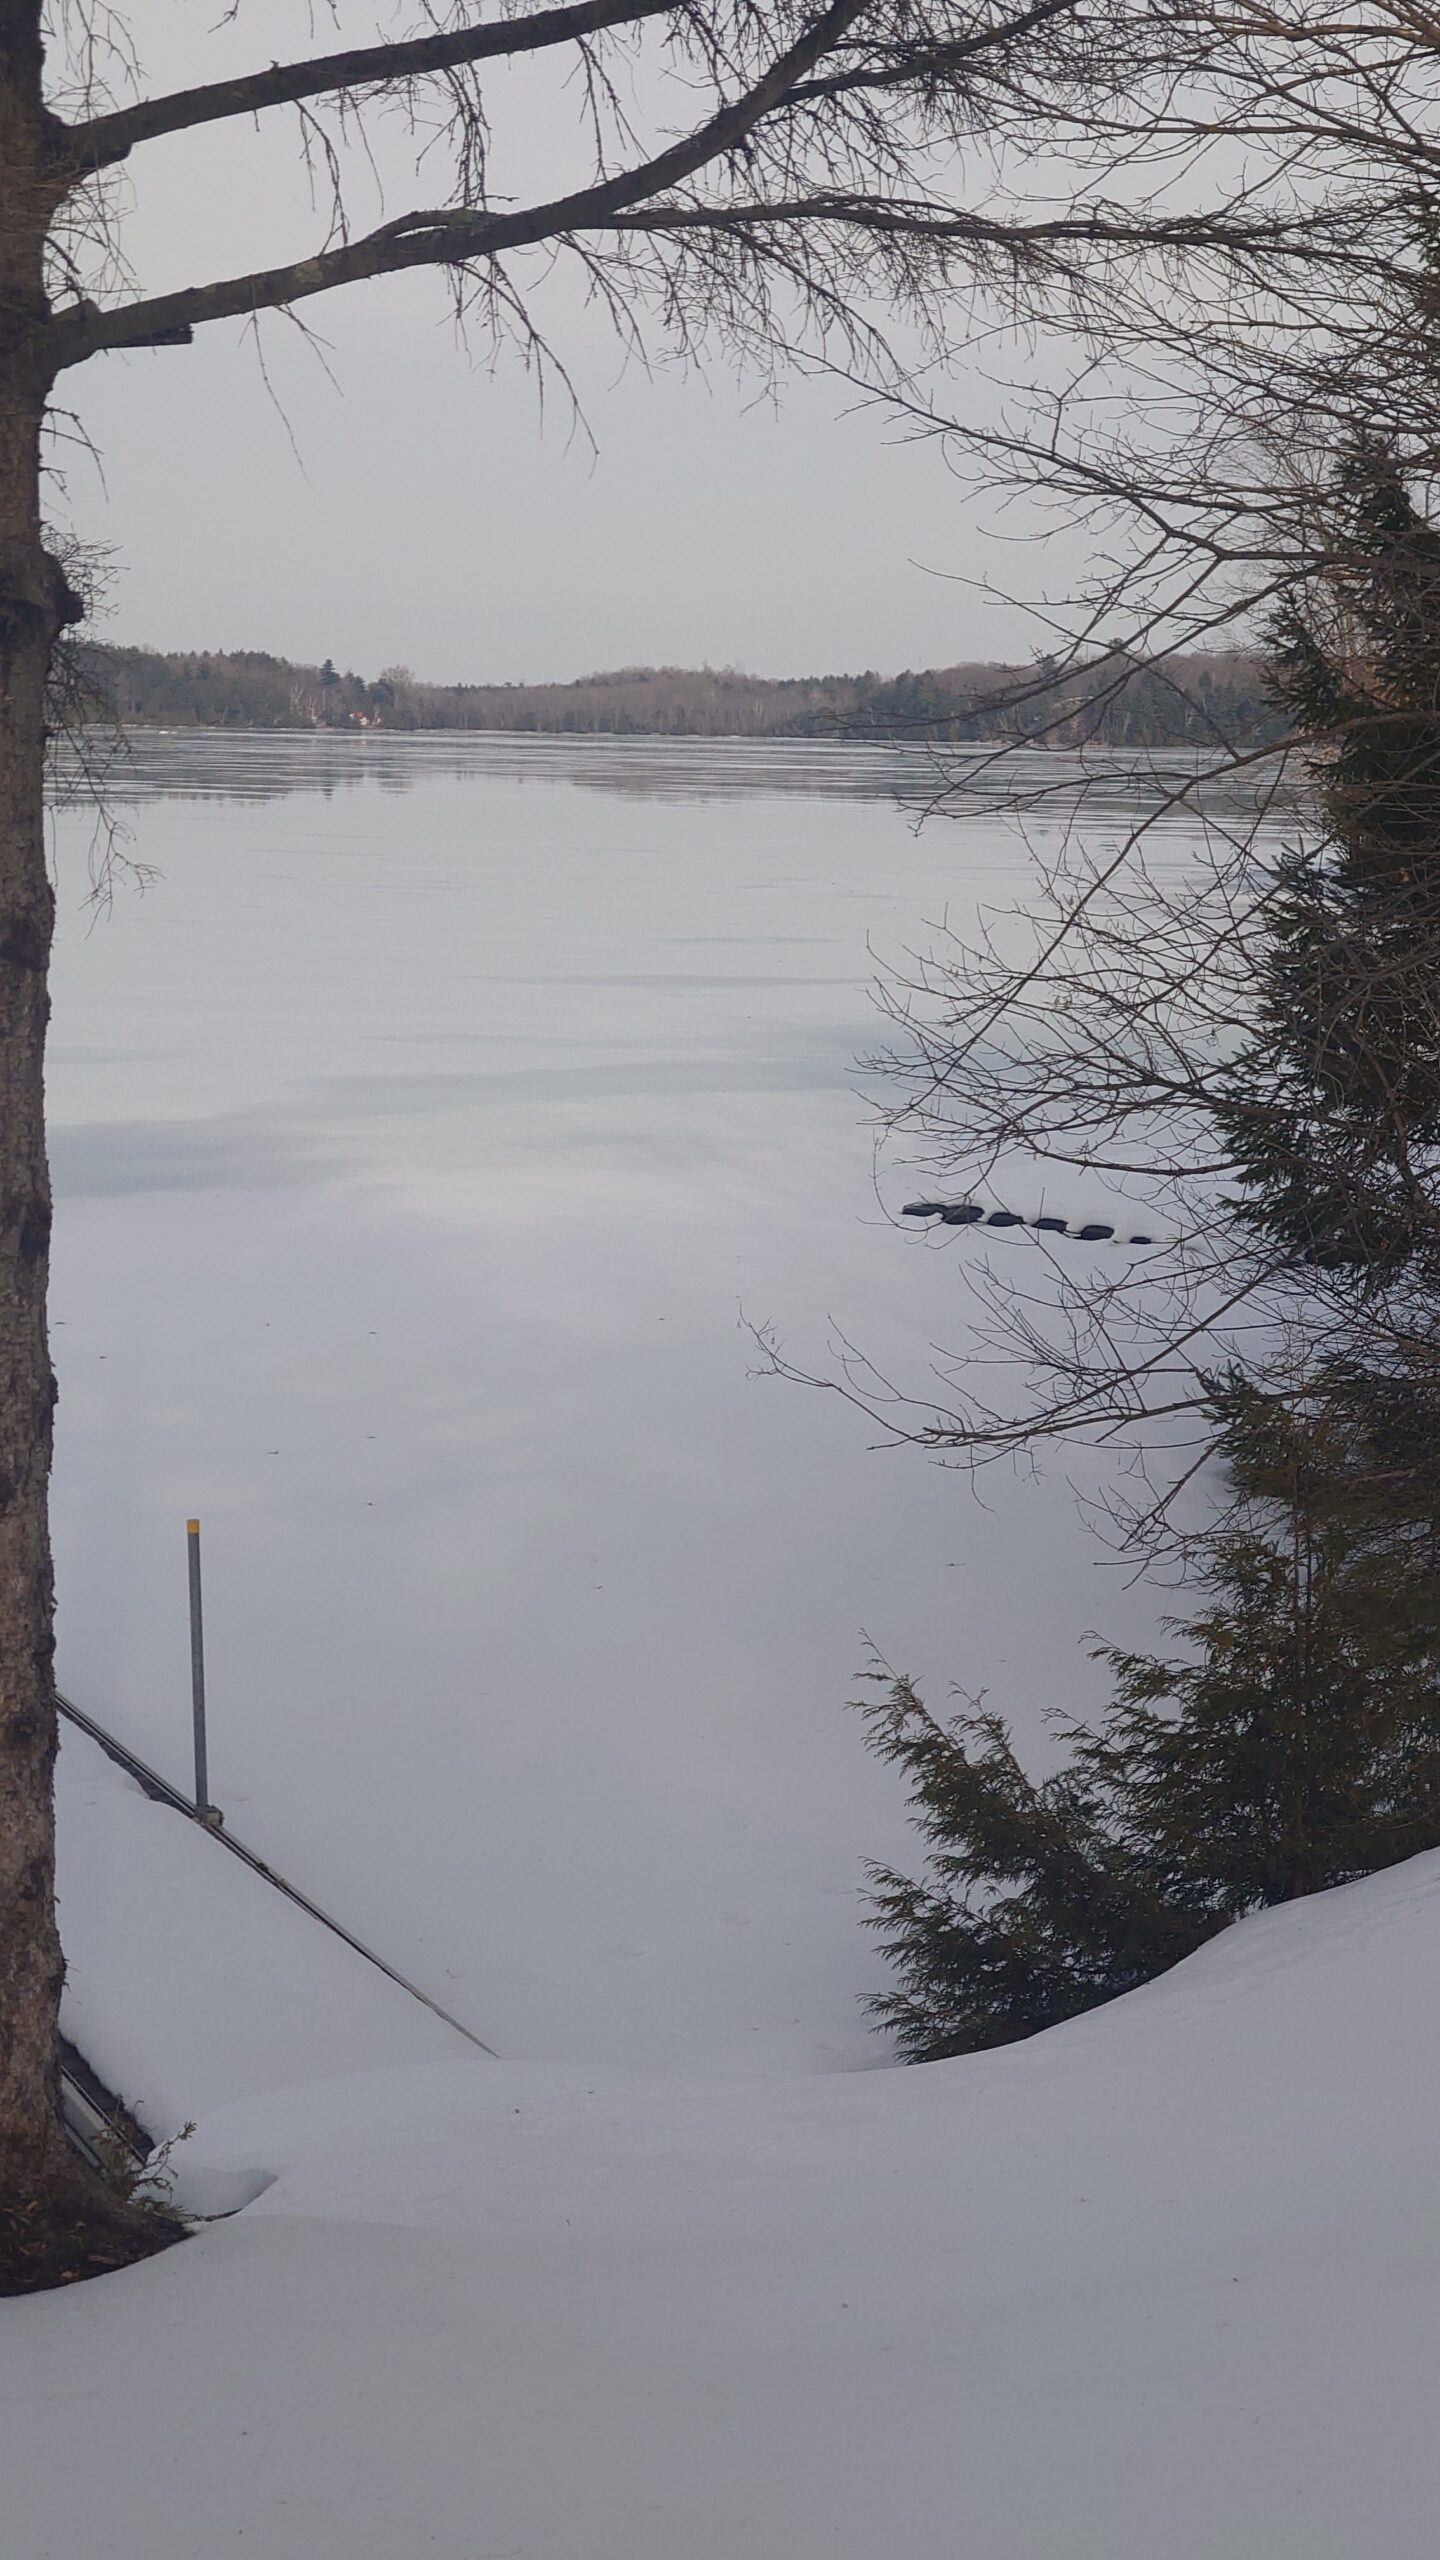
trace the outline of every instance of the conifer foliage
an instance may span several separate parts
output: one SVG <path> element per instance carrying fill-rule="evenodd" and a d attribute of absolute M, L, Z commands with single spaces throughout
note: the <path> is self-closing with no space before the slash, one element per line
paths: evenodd
<path fill-rule="evenodd" d="M 1378 1495 L 1370 1450 L 1334 1406 L 1302 1413 L 1233 1379 L 1216 1391 L 1236 1502 L 1199 1560 L 1200 1610 L 1171 1628 L 1178 1650 L 1167 1660 L 1102 1648 L 1116 1687 L 1098 1725 L 1065 1727 L 1070 1756 L 1058 1773 L 1038 1783 L 1024 1772 L 1000 1717 L 979 1707 L 947 1723 L 931 1716 L 909 1681 L 888 1679 L 864 1711 L 873 1748 L 904 1770 L 929 1859 L 919 1879 L 872 1868 L 872 1917 L 899 1985 L 870 2004 L 910 2060 L 929 2060 L 1010 2041 L 1088 2009 L 1159 1974 L 1240 1914 L 1350 1880 L 1440 1843 L 1440 1518 L 1417 1523 L 1411 1501 L 1392 1511 Z"/>
<path fill-rule="evenodd" d="M 1267 654 L 1271 690 L 1308 757 L 1321 825 L 1282 858 L 1266 910 L 1258 1022 L 1215 1113 L 1237 1166 L 1245 1220 L 1303 1264 L 1354 1274 L 1371 1291 L 1405 1271 L 1432 1284 L 1440 1278 L 1440 535 L 1412 493 L 1394 452 L 1362 442 L 1339 467 L 1327 536 L 1315 569 L 1276 615 Z"/>

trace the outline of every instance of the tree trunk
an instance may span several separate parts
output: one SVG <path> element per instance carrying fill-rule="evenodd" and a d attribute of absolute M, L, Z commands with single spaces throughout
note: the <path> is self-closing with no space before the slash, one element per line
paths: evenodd
<path fill-rule="evenodd" d="M 48 1352 L 46 1306 L 51 1205 L 45 1142 L 43 1072 L 54 904 L 46 860 L 44 801 L 47 678 L 57 638 L 82 610 L 41 531 L 41 432 L 53 376 L 43 254 L 61 186 L 54 177 L 53 126 L 42 105 L 39 0 L 0 0 L 0 2293 L 31 2288 L 134 2258 L 172 2237 L 84 2172 L 65 2139 L 59 2112 L 57 2029 L 63 1969 L 55 1912 L 53 1776 L 57 1731 L 53 1670 L 53 1599 L 47 1504 L 55 1388 Z"/>
<path fill-rule="evenodd" d="M 43 1117 L 43 1073 L 53 898 L 46 866 L 43 803 L 46 683 L 51 652 L 71 605 L 65 580 L 44 552 L 39 525 L 39 409 L 22 367 L 0 355 L 0 2194 L 32 2197 L 70 2165 L 58 2122 L 56 2027 L 63 1970 L 54 1911 L 53 1779 L 56 1733 L 52 1664 L 52 1586 L 47 1509 L 53 1394 L 45 1311 L 51 1210 Z"/>
<path fill-rule="evenodd" d="M 35 0 L 0 0 L 0 833 L 0 2201 L 32 2200 L 71 2172 L 58 2114 L 56 2027 L 63 1970 L 54 1909 L 53 1782 L 56 1730 L 52 1667 L 52 1588 L 47 1505 L 54 1392 L 46 1329 L 50 1196 L 43 1124 L 43 1071 L 53 900 L 46 866 L 43 804 L 46 684 L 52 649 L 74 606 L 66 581 L 45 550 L 41 528 L 40 439 L 49 381 L 44 355 L 49 316 L 43 273 L 44 242 L 54 202 L 47 200 L 39 27 Z"/>

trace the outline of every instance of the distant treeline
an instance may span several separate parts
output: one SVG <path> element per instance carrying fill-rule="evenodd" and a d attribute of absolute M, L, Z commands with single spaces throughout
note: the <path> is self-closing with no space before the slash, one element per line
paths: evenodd
<path fill-rule="evenodd" d="M 1219 736 L 1256 742 L 1279 734 L 1280 722 L 1266 700 L 1256 659 L 1239 652 L 1188 655 L 1150 664 L 1118 654 L 1078 675 L 1041 662 L 1025 669 L 974 663 L 883 678 L 873 673 L 766 679 L 731 670 L 631 667 L 562 684 L 434 685 L 394 666 L 372 681 L 332 665 L 306 666 L 254 651 L 178 653 L 96 645 L 87 658 L 97 697 L 127 722 L 168 726 L 492 731 L 623 736 L 860 737 L 917 735 L 957 742 L 1015 737 L 1069 746 L 1093 742 L 1121 747 L 1197 744 Z"/>

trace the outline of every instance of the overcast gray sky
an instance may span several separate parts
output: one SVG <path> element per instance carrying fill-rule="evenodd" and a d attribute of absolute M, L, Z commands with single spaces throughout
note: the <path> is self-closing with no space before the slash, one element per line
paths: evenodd
<path fill-rule="evenodd" d="M 978 539 L 976 514 L 933 444 L 908 442 L 828 382 L 792 382 L 776 413 L 716 360 L 707 377 L 625 368 L 603 324 L 562 287 L 551 313 L 555 339 L 578 377 L 599 455 L 572 433 L 561 403 L 541 422 L 534 386 L 513 354 L 491 371 L 458 344 L 439 279 L 415 274 L 346 290 L 309 306 L 335 380 L 283 318 L 265 322 L 260 347 L 237 324 L 213 324 L 191 348 L 98 357 L 66 387 L 103 461 L 104 481 L 84 462 L 71 469 L 71 510 L 82 531 L 113 546 L 117 573 L 110 636 L 164 646 L 260 647 L 373 671 L 397 660 L 438 679 L 562 678 L 631 661 L 738 664 L 766 674 L 929 665 L 1034 645 L 1018 617 L 967 584 L 988 568 L 1003 587 L 1029 587 L 1039 574 L 1032 554 Z M 149 145 L 126 180 L 125 242 L 141 283 L 152 290 L 303 253 L 320 239 L 288 114 Z M 206 30 L 195 0 L 141 0 L 131 13 L 149 89 L 221 75 L 311 47 L 292 5 L 249 0 L 233 28 Z M 495 101 L 516 192 L 531 193 L 573 169 L 573 110 L 540 78 L 502 72 Z M 420 200 L 408 144 L 388 131 L 379 147 L 387 210 Z M 356 172 L 361 223 L 382 217 L 371 177 Z M 374 34 L 372 11 L 344 9 L 346 36 Z M 960 381 L 951 397 L 994 404 L 994 392 Z"/>

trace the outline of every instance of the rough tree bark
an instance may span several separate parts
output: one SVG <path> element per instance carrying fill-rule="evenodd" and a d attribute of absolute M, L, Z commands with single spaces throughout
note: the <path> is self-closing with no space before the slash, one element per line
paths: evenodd
<path fill-rule="evenodd" d="M 80 610 L 58 562 L 46 552 L 41 523 L 41 430 L 50 381 L 43 247 L 55 203 L 50 120 L 41 101 L 39 0 L 0 0 L 0 2202 L 25 2202 L 68 2178 L 70 2162 L 59 2120 L 55 2034 L 63 1970 L 53 1905 L 54 1848 L 51 1774 L 56 1744 L 47 1492 L 54 1394 L 45 1311 L 51 1209 L 43 1114 L 43 1078 L 53 898 L 47 870 L 43 810 L 47 676 L 55 641 Z"/>

